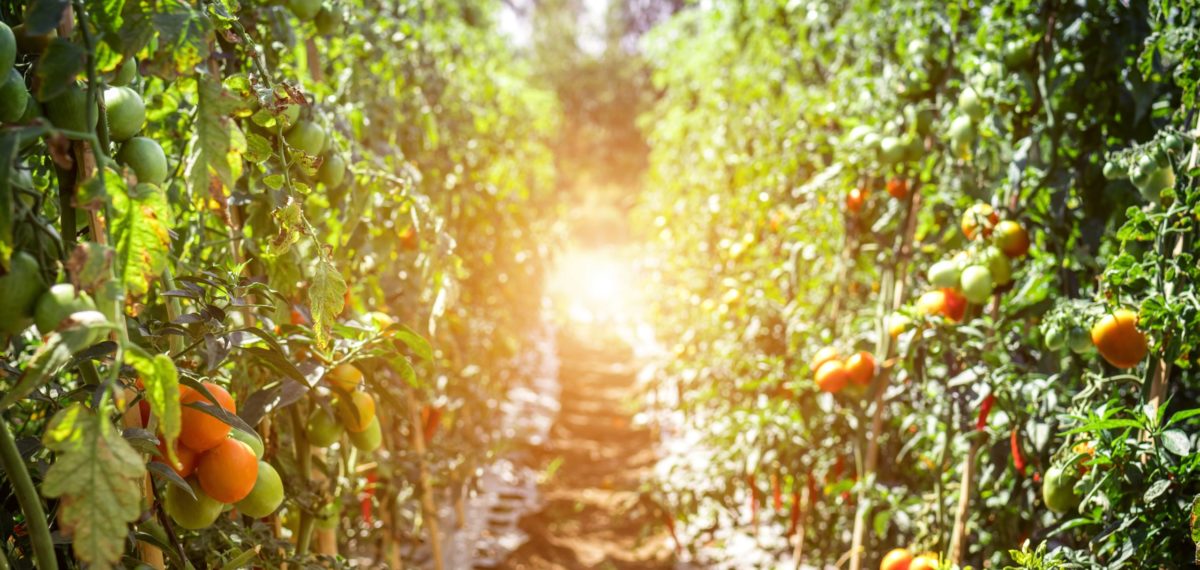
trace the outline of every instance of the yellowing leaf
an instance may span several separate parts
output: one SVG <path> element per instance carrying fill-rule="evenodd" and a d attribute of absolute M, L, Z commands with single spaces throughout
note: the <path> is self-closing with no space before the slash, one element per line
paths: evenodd
<path fill-rule="evenodd" d="M 136 370 L 144 386 L 144 396 L 149 403 L 151 410 L 158 420 L 158 430 L 166 443 L 165 447 L 174 463 L 175 441 L 181 430 L 178 372 L 171 358 L 164 354 L 152 355 L 140 347 L 132 346 L 125 351 L 125 363 Z"/>
<path fill-rule="evenodd" d="M 58 521 L 65 533 L 72 536 L 75 556 L 95 570 L 113 568 L 123 555 L 129 524 L 140 515 L 142 479 L 146 471 L 141 456 L 127 443 L 107 420 L 81 404 L 75 404 L 57 413 L 43 437 L 44 446 L 56 453 L 56 461 L 47 472 L 42 484 L 42 492 L 45 496 L 60 499 Z"/>
<path fill-rule="evenodd" d="M 171 209 L 164 192 L 156 186 L 149 184 L 139 184 L 128 190 L 120 185 L 108 188 L 111 201 L 112 232 L 122 279 L 131 295 L 136 297 L 146 293 L 152 280 L 166 268 L 170 241 L 169 229 L 172 223 Z"/>
<path fill-rule="evenodd" d="M 344 307 L 344 295 L 347 290 L 347 286 L 341 274 L 333 264 L 323 260 L 317 262 L 308 292 L 317 341 L 319 346 L 323 348 L 329 343 L 329 329 L 332 323 Z"/>

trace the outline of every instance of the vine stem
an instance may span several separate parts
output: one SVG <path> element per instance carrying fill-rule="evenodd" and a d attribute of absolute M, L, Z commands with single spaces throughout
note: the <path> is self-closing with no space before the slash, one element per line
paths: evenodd
<path fill-rule="evenodd" d="M 18 449 L 8 423 L 0 420 L 0 460 L 17 497 L 33 546 L 36 565 L 41 570 L 56 570 L 58 566 L 54 551 L 54 546 L 41 500 Z"/>
<path fill-rule="evenodd" d="M 852 535 L 852 542 L 849 554 L 850 570 L 863 570 L 862 561 L 870 501 L 867 494 L 873 482 L 879 456 L 879 439 L 883 430 L 884 396 L 888 386 L 888 375 L 882 371 L 878 378 L 873 403 L 874 407 L 862 474 L 859 478 L 858 503 Z M 917 213 L 920 205 L 920 194 L 914 187 L 910 200 L 898 254 L 898 262 L 895 270 L 891 272 L 893 283 L 886 291 L 891 294 L 891 299 L 881 299 L 881 307 L 889 303 L 894 312 L 904 300 L 904 277 L 907 269 L 909 250 L 915 234 Z M 890 352 L 890 336 L 884 321 L 888 315 L 882 315 L 879 320 L 878 353 L 885 356 Z"/>

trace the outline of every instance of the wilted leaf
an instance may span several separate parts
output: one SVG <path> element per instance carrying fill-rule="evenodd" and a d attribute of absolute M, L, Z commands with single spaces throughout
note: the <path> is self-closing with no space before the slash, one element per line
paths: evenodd
<path fill-rule="evenodd" d="M 114 244 L 120 263 L 121 277 L 132 297 L 138 297 L 146 293 L 153 279 L 165 269 L 169 260 L 168 256 L 171 237 L 169 231 L 172 221 L 172 213 L 164 192 L 154 185 L 138 184 L 132 188 L 108 187 L 111 198 L 112 229 Z"/>
<path fill-rule="evenodd" d="M 313 326 L 318 345 L 323 348 L 329 344 L 329 328 L 331 324 L 344 308 L 344 295 L 347 290 L 347 286 L 341 274 L 333 264 L 323 260 L 316 264 L 309 288 L 309 303 L 312 310 Z"/>

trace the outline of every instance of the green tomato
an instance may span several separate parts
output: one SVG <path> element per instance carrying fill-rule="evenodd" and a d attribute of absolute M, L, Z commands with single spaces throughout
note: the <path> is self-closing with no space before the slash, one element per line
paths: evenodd
<path fill-rule="evenodd" d="M 1033 54 L 1033 44 L 1029 41 L 1018 39 L 1007 41 L 1004 48 L 1004 62 L 1010 67 L 1019 67 L 1024 65 L 1031 61 Z"/>
<path fill-rule="evenodd" d="M 976 134 L 975 124 L 969 116 L 965 115 L 960 115 L 951 122 L 948 130 L 948 134 L 951 141 L 957 146 L 964 147 L 968 146 L 974 141 Z"/>
<path fill-rule="evenodd" d="M 977 121 L 983 118 L 985 111 L 978 94 L 972 87 L 968 86 L 960 94 L 958 100 L 958 107 L 966 116 L 970 117 L 973 121 Z"/>
<path fill-rule="evenodd" d="M 125 59 L 122 63 L 114 72 L 113 78 L 109 82 L 110 85 L 119 87 L 129 85 L 137 77 L 138 71 L 138 64 L 135 58 L 130 57 Z"/>
<path fill-rule="evenodd" d="M 218 501 L 206 495 L 194 479 L 188 482 L 196 498 L 193 498 L 176 485 L 172 484 L 167 486 L 163 504 L 165 512 L 181 527 L 190 530 L 197 530 L 209 527 L 214 523 L 223 510 L 224 505 Z"/>
<path fill-rule="evenodd" d="M 322 7 L 315 17 L 315 23 L 318 33 L 324 36 L 329 36 L 337 34 L 341 31 L 343 22 L 342 19 L 342 14 L 340 10 L 328 7 Z"/>
<path fill-rule="evenodd" d="M 122 142 L 128 140 L 142 130 L 146 119 L 146 112 L 144 103 L 140 95 L 130 87 L 112 87 L 105 90 L 104 97 L 110 137 L 113 141 Z"/>
<path fill-rule="evenodd" d="M 154 140 L 147 137 L 133 137 L 124 143 L 116 156 L 117 161 L 133 170 L 139 182 L 161 185 L 165 182 L 168 176 L 168 168 L 166 156 L 161 146 Z"/>
<path fill-rule="evenodd" d="M 381 427 L 377 416 L 367 425 L 365 430 L 360 432 L 350 432 L 349 434 L 351 443 L 360 451 L 365 452 L 371 452 L 378 448 L 382 442 L 382 436 Z"/>
<path fill-rule="evenodd" d="M 298 123 L 301 111 L 301 105 L 290 103 L 283 108 L 278 118 L 279 122 L 283 125 L 285 132 L 291 131 Z"/>
<path fill-rule="evenodd" d="M 961 274 L 961 266 L 953 260 L 941 260 L 930 266 L 928 277 L 930 282 L 934 287 L 941 288 L 955 288 L 959 286 Z"/>
<path fill-rule="evenodd" d="M 902 160 L 906 150 L 906 146 L 900 138 L 895 136 L 886 136 L 881 139 L 879 143 L 880 149 L 880 157 L 882 161 L 888 164 L 894 164 Z"/>
<path fill-rule="evenodd" d="M 995 286 L 1003 286 L 1009 284 L 1012 280 L 1012 267 L 1010 258 L 997 246 L 989 246 L 984 254 L 987 262 L 987 266 L 993 282 Z"/>
<path fill-rule="evenodd" d="M 95 310 L 96 306 L 90 297 L 85 292 L 77 295 L 74 286 L 68 283 L 61 283 L 53 286 L 40 296 L 36 304 L 34 315 L 34 321 L 40 333 L 45 335 L 56 329 L 60 323 L 72 314 L 80 311 Z"/>
<path fill-rule="evenodd" d="M 969 301 L 976 304 L 982 304 L 992 295 L 994 288 L 993 277 L 987 268 L 979 265 L 971 265 L 963 270 L 960 281 L 961 286 L 964 297 Z"/>
<path fill-rule="evenodd" d="M 1090 353 L 1095 348 L 1088 330 L 1080 326 L 1075 326 L 1069 331 L 1068 342 L 1071 351 L 1081 355 Z"/>
<path fill-rule="evenodd" d="M 317 172 L 318 180 L 330 189 L 335 189 L 341 186 L 344 180 L 346 172 L 346 162 L 338 153 L 328 153 Z"/>
<path fill-rule="evenodd" d="M 318 156 L 324 148 L 326 139 L 326 133 L 322 128 L 310 121 L 299 121 L 292 129 L 287 132 L 285 139 L 288 145 L 309 155 Z"/>
<path fill-rule="evenodd" d="M 15 334 L 27 328 L 31 323 L 37 299 L 46 290 L 37 260 L 31 254 L 21 251 L 11 257 L 9 273 L 0 278 L 0 333 Z"/>
<path fill-rule="evenodd" d="M 2 22 L 0 22 L 0 77 L 6 77 L 13 69 L 16 58 L 17 44 L 15 36 L 11 28 Z"/>
<path fill-rule="evenodd" d="M 1063 349 L 1066 344 L 1066 334 L 1060 326 L 1056 325 L 1044 326 L 1043 329 L 1044 343 L 1046 348 L 1051 351 L 1057 352 Z"/>
<path fill-rule="evenodd" d="M 318 514 L 315 524 L 318 529 L 327 530 L 337 529 L 340 519 L 340 508 L 338 500 L 324 506 Z"/>
<path fill-rule="evenodd" d="M 88 107 L 87 102 L 87 92 L 80 84 L 76 83 L 68 88 L 61 94 L 45 103 L 46 114 L 54 126 L 60 129 L 82 132 L 89 132 L 95 127 L 98 116 L 95 103 L 92 103 L 92 120 L 89 124 L 87 120 Z"/>
<path fill-rule="evenodd" d="M 1047 508 L 1056 513 L 1061 514 L 1074 510 L 1079 504 L 1081 499 L 1080 495 L 1075 492 L 1074 487 L 1078 480 L 1075 476 L 1066 472 L 1063 467 L 1055 465 L 1048 469 L 1043 480 L 1042 495 Z"/>
<path fill-rule="evenodd" d="M 289 9 L 296 17 L 302 21 L 312 20 L 322 8 L 322 0 L 287 0 L 287 4 Z"/>
<path fill-rule="evenodd" d="M 308 420 L 306 432 L 310 443 L 317 447 L 328 447 L 339 440 L 344 430 L 342 424 L 331 414 L 318 406 L 313 411 Z"/>
<path fill-rule="evenodd" d="M 285 497 L 281 478 L 277 471 L 269 463 L 259 460 L 258 465 L 258 474 L 254 485 L 249 494 L 235 505 L 240 512 L 253 518 L 263 518 L 273 513 L 282 503 Z"/>
<path fill-rule="evenodd" d="M 4 80 L 0 87 L 0 122 L 9 123 L 17 122 L 24 116 L 31 98 L 27 89 L 23 78 L 19 72 L 14 69 L 9 71 Z"/>
<path fill-rule="evenodd" d="M 236 440 L 245 444 L 255 453 L 256 458 L 261 459 L 265 451 L 263 442 L 257 433 L 251 434 L 237 428 L 232 428 L 229 434 L 229 438 Z"/>

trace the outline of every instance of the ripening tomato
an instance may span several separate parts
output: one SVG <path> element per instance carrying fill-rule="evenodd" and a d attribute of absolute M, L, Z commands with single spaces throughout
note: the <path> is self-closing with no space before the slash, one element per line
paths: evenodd
<path fill-rule="evenodd" d="M 912 555 L 907 549 L 901 548 L 896 548 L 889 552 L 883 558 L 880 566 L 880 570 L 908 570 L 913 559 Z"/>
<path fill-rule="evenodd" d="M 921 313 L 927 315 L 938 314 L 953 322 L 959 321 L 964 317 L 967 303 L 966 298 L 956 290 L 949 288 L 943 288 L 925 293 L 917 300 L 917 310 Z"/>
<path fill-rule="evenodd" d="M 354 391 L 363 382 L 363 373 L 356 367 L 351 364 L 342 363 L 336 366 L 328 372 L 325 378 L 327 382 L 348 392 Z"/>
<path fill-rule="evenodd" d="M 1138 314 L 1128 309 L 1119 309 L 1099 320 L 1091 329 L 1091 339 L 1103 358 L 1115 367 L 1126 369 L 1135 367 L 1148 354 L 1148 341 L 1146 336 L 1137 329 Z"/>
<path fill-rule="evenodd" d="M 232 439 L 226 439 L 220 444 L 204 453 L 196 466 L 196 473 L 201 487 L 207 495 L 220 502 L 230 504 L 240 501 L 246 497 L 254 487 L 258 474 L 259 461 L 252 449 L 242 442 Z"/>
<path fill-rule="evenodd" d="M 850 375 L 845 365 L 842 361 L 835 359 L 824 362 L 816 372 L 814 378 L 815 383 L 820 390 L 831 393 L 836 393 L 842 390 L 850 380 Z"/>
<path fill-rule="evenodd" d="M 203 411 L 185 405 L 181 411 L 181 431 L 178 439 L 185 445 L 198 452 L 206 451 L 225 441 L 232 427 Z M 233 397 L 223 388 L 215 383 L 205 382 L 204 385 L 222 407 L 229 412 L 236 412 Z M 197 402 L 212 404 L 202 393 L 184 385 L 180 385 L 180 404 Z"/>
<path fill-rule="evenodd" d="M 892 338 L 897 338 L 906 331 L 912 323 L 912 320 L 908 317 L 899 313 L 894 313 L 888 316 L 887 322 L 888 332 Z"/>
<path fill-rule="evenodd" d="M 858 385 L 865 385 L 869 384 L 876 374 L 876 361 L 871 353 L 866 351 L 861 351 L 847 358 L 845 365 L 850 381 Z"/>
<path fill-rule="evenodd" d="M 338 405 L 338 414 L 346 430 L 353 433 L 365 431 L 376 416 L 376 404 L 373 397 L 365 392 L 357 391 L 350 394 L 351 398 L 347 401 L 341 401 Z"/>
<path fill-rule="evenodd" d="M 827 345 L 818 350 L 811 359 L 809 365 L 809 369 L 815 372 L 824 363 L 831 360 L 837 359 L 839 355 L 836 349 Z"/>
<path fill-rule="evenodd" d="M 175 443 L 175 454 L 178 461 L 173 464 L 167 453 L 165 445 L 165 441 L 161 440 L 157 446 L 161 456 L 161 461 L 170 466 L 182 478 L 187 478 L 193 473 L 197 463 L 198 457 L 198 453 L 177 441 Z"/>
<path fill-rule="evenodd" d="M 281 478 L 277 471 L 269 463 L 259 460 L 258 465 L 258 471 L 256 480 L 249 494 L 235 505 L 241 513 L 254 518 L 262 518 L 271 514 L 281 505 L 284 498 L 284 492 Z"/>
<path fill-rule="evenodd" d="M 926 553 L 913 559 L 908 566 L 908 570 L 938 570 L 938 556 L 933 553 Z"/>
<path fill-rule="evenodd" d="M 866 193 L 863 189 L 855 188 L 850 190 L 845 199 L 845 202 L 847 210 L 852 213 L 859 213 L 862 209 L 865 203 L 866 197 Z"/>
<path fill-rule="evenodd" d="M 1019 223 L 1009 220 L 1005 220 L 996 225 L 993 235 L 994 244 L 1008 257 L 1017 258 L 1026 255 L 1030 246 L 1030 240 L 1027 232 Z"/>
<path fill-rule="evenodd" d="M 907 198 L 908 194 L 908 185 L 906 180 L 901 178 L 893 178 L 887 182 L 886 188 L 888 193 L 894 198 L 900 200 Z"/>
<path fill-rule="evenodd" d="M 989 204 L 983 203 L 976 203 L 964 212 L 961 221 L 961 228 L 964 234 L 969 240 L 973 240 L 980 236 L 985 238 L 990 236 L 999 221 L 999 216 Z"/>

